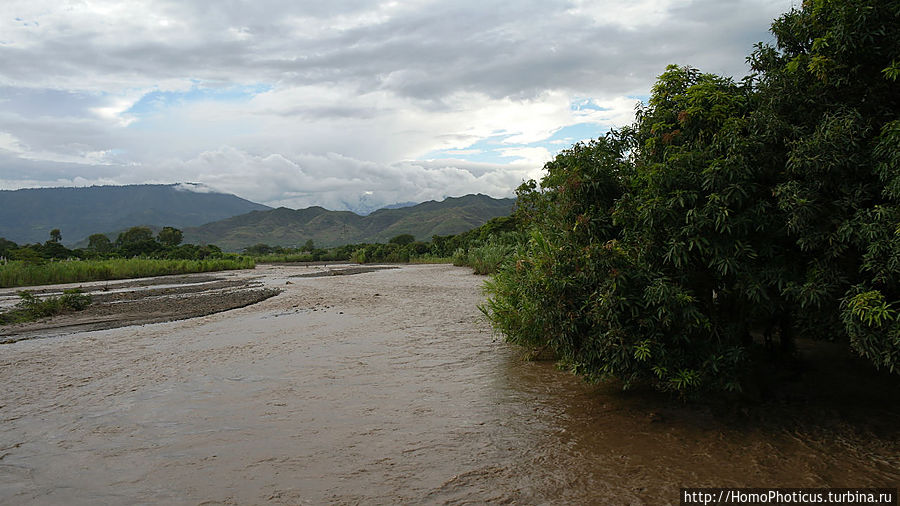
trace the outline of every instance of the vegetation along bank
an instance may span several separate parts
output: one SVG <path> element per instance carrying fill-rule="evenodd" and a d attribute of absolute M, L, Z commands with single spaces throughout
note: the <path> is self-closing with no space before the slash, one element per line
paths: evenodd
<path fill-rule="evenodd" d="M 900 36 L 900 2 L 879 0 L 812 0 L 773 22 L 774 45 L 758 44 L 748 58 L 753 73 L 740 81 L 672 65 L 661 75 L 632 125 L 567 149 L 546 165 L 541 182 L 528 181 L 519 188 L 516 216 L 524 238 L 488 286 L 489 298 L 483 309 L 495 327 L 514 343 L 555 353 L 570 370 L 591 380 L 618 378 L 627 386 L 642 383 L 682 395 L 743 390 L 762 371 L 775 375 L 788 366 L 797 339 L 840 340 L 875 368 L 900 373 Z"/>

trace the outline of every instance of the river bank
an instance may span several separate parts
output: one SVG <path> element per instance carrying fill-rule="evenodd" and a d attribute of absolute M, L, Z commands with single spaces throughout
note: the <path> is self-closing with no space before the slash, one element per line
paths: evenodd
<path fill-rule="evenodd" d="M 29 292 L 39 297 L 58 296 L 65 290 L 75 288 L 91 297 L 92 302 L 86 309 L 31 321 L 0 326 L 0 344 L 7 344 L 22 340 L 68 335 L 73 333 L 179 320 L 197 317 L 247 306 L 278 294 L 278 289 L 265 287 L 245 270 L 242 274 L 230 273 L 172 275 L 149 278 L 40 286 L 28 288 Z M 19 289 L 0 289 L 0 311 L 9 309 L 19 301 Z"/>

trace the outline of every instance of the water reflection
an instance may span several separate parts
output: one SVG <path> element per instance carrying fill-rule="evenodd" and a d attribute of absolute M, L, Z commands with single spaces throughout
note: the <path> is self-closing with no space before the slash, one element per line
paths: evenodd
<path fill-rule="evenodd" d="M 544 469 L 530 495 L 551 501 L 555 498 L 574 502 L 597 501 L 665 503 L 676 501 L 679 486 L 750 487 L 820 487 L 851 483 L 859 487 L 896 486 L 900 480 L 900 408 L 897 377 L 872 372 L 863 364 L 857 364 L 841 348 L 815 345 L 805 350 L 804 361 L 808 370 L 799 380 L 786 385 L 780 397 L 757 403 L 683 403 L 649 391 L 624 392 L 615 384 L 588 386 L 559 371 L 550 363 L 524 363 L 508 360 L 501 376 L 512 400 L 499 417 L 519 421 L 518 430 L 534 449 L 516 464 L 520 470 L 516 475 L 536 477 L 529 469 Z"/>

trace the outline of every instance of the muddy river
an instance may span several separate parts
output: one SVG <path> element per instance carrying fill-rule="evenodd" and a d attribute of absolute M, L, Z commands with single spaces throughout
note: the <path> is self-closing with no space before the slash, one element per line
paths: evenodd
<path fill-rule="evenodd" d="M 340 276 L 309 277 L 303 267 L 265 266 L 241 274 L 283 293 L 253 305 L 193 319 L 24 340 L 0 346 L 0 504 L 507 504 L 677 504 L 679 486 L 897 487 L 900 482 L 900 405 L 896 378 L 874 374 L 850 379 L 832 366 L 810 364 L 799 387 L 778 398 L 734 407 L 689 405 L 647 392 L 622 393 L 617 385 L 592 386 L 556 369 L 552 362 L 522 362 L 521 353 L 492 334 L 478 311 L 483 278 L 450 266 L 411 266 Z"/>

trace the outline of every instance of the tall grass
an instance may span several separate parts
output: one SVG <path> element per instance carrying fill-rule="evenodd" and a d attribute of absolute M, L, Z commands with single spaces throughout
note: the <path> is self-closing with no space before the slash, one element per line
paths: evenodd
<path fill-rule="evenodd" d="M 460 267 L 469 265 L 469 257 L 466 249 L 460 247 L 456 249 L 452 255 L 451 259 L 451 263 L 455 266 Z"/>
<path fill-rule="evenodd" d="M 253 257 L 256 262 L 263 263 L 282 263 L 305 262 L 311 262 L 315 260 L 315 258 L 313 254 L 309 252 L 302 252 L 300 253 L 283 253 L 285 254 L 275 253 L 255 256 Z"/>
<path fill-rule="evenodd" d="M 365 264 L 367 261 L 366 248 L 359 248 L 354 251 L 351 255 L 351 261 L 355 263 L 361 264 Z"/>
<path fill-rule="evenodd" d="M 95 281 L 137 278 L 164 275 L 179 274 L 253 268 L 256 264 L 252 258 L 238 256 L 233 258 L 224 258 L 197 260 L 174 260 L 133 258 L 129 259 L 83 260 L 52 262 L 40 265 L 16 261 L 9 262 L 0 266 L 0 288 Z"/>
<path fill-rule="evenodd" d="M 412 256 L 410 258 L 409 263 L 414 264 L 452 264 L 452 258 L 429 254 L 422 254 L 424 255 Z"/>
<path fill-rule="evenodd" d="M 475 273 L 483 275 L 494 273 L 505 259 L 510 256 L 514 248 L 510 245 L 505 244 L 495 241 L 489 241 L 488 243 L 471 249 L 468 254 L 468 264 L 474 269 Z"/>

